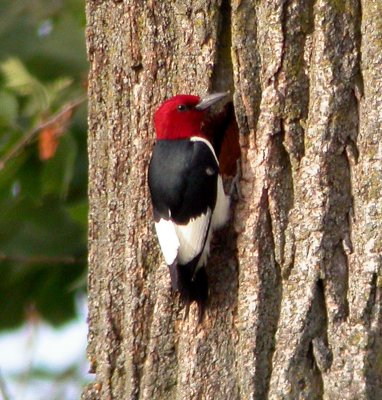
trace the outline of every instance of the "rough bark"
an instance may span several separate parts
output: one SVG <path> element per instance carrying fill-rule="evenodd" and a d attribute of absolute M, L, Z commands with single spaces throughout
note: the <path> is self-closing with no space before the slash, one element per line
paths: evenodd
<path fill-rule="evenodd" d="M 382 77 L 382 3 L 378 0 L 301 0 L 181 1 L 87 0 L 87 39 L 90 64 L 89 89 L 89 192 L 90 200 L 89 233 L 89 356 L 96 380 L 83 393 L 84 399 L 382 399 Z M 158 104 L 175 93 L 202 93 L 230 89 L 233 95 L 242 149 L 241 199 L 233 204 L 231 224 L 215 240 L 208 268 L 212 297 L 205 320 L 198 326 L 196 306 L 185 321 L 178 300 L 171 295 L 169 276 L 156 244 L 146 181 L 147 166 L 153 141 L 152 114 Z"/>

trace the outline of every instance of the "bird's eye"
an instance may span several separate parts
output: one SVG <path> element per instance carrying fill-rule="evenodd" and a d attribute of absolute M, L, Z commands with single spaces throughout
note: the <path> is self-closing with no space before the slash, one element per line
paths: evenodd
<path fill-rule="evenodd" d="M 178 105 L 177 109 L 180 111 L 185 111 L 187 109 L 186 105 L 182 104 Z"/>

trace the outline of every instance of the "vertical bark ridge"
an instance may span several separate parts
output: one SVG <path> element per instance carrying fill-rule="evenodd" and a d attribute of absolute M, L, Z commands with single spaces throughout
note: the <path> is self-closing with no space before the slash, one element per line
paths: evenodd
<path fill-rule="evenodd" d="M 84 395 L 84 399 L 296 399 L 369 399 L 382 397 L 381 327 L 382 159 L 381 141 L 382 7 L 377 0 L 259 0 L 188 2 L 87 1 L 88 28 L 87 39 L 90 65 L 89 84 L 89 188 L 90 204 L 89 227 L 89 355 L 97 380 Z M 191 307 L 189 318 L 183 321 L 183 311 L 170 289 L 169 277 L 155 242 L 146 181 L 147 162 L 153 141 L 152 115 L 159 102 L 176 93 L 202 93 L 232 88 L 242 147 L 241 199 L 237 202 L 230 226 L 222 230 L 214 242 L 208 269 L 211 291 L 206 319 L 198 325 L 196 307 Z"/>
<path fill-rule="evenodd" d="M 362 39 L 360 43 L 361 51 L 361 68 L 362 78 L 359 83 L 364 85 L 357 88 L 359 103 L 360 127 L 357 142 L 359 153 L 358 163 L 353 167 L 352 179 L 354 196 L 354 218 L 352 232 L 354 252 L 351 257 L 352 265 L 352 275 L 350 276 L 349 289 L 351 301 L 350 306 L 354 320 L 363 325 L 362 335 L 355 337 L 356 344 L 363 349 L 362 353 L 364 365 L 363 376 L 366 380 L 364 384 L 365 398 L 378 398 L 382 396 L 382 373 L 380 351 L 382 347 L 381 322 L 381 310 L 382 230 L 382 172 L 381 168 L 382 152 L 381 142 L 382 122 L 382 105 L 380 99 L 382 87 L 381 77 L 382 69 L 382 6 L 379 1 L 361 1 L 362 16 L 361 31 Z M 367 310 L 370 306 L 371 310 L 369 316 Z"/>
<path fill-rule="evenodd" d="M 232 48 L 231 52 L 233 67 L 235 91 L 234 99 L 236 108 L 242 112 L 237 113 L 238 124 L 240 128 L 242 145 L 242 150 L 245 151 L 248 146 L 247 140 L 249 135 L 255 135 L 255 129 L 259 115 L 260 101 L 261 97 L 260 72 L 260 57 L 258 49 L 253 44 L 257 43 L 257 13 L 256 8 L 251 0 L 244 0 L 239 2 L 231 1 L 232 18 L 231 16 L 232 32 Z M 244 163 L 243 175 L 245 179 L 246 169 Z M 244 51 L 247 48 L 251 48 L 251 52 Z"/>
<path fill-rule="evenodd" d="M 275 78 L 283 62 L 284 41 L 282 25 L 285 9 L 282 2 L 275 2 L 269 7 L 263 2 L 244 2 L 233 8 L 233 24 L 235 36 L 233 40 L 235 85 L 237 93 L 236 105 L 240 115 L 245 114 L 248 119 L 238 121 L 242 131 L 243 163 L 243 177 L 241 187 L 244 198 L 237 210 L 239 277 L 238 327 L 240 340 L 238 346 L 238 366 L 241 398 L 263 398 L 267 394 L 272 368 L 272 357 L 274 346 L 274 336 L 277 324 L 281 298 L 280 271 L 275 250 L 275 232 L 277 228 L 277 221 L 273 220 L 271 200 L 272 184 L 270 175 L 273 153 L 281 154 L 275 147 L 274 135 L 280 132 L 280 121 L 279 106 L 280 94 L 275 83 Z M 249 53 L 252 44 L 255 54 Z"/>
<path fill-rule="evenodd" d="M 222 0 L 219 11 L 219 22 L 217 40 L 216 59 L 211 80 L 212 84 L 211 92 L 223 92 L 229 90 L 233 96 L 234 91 L 233 74 L 233 68 L 231 52 L 232 46 L 232 25 L 231 16 L 232 12 L 230 2 L 229 0 Z"/>
<path fill-rule="evenodd" d="M 276 342 L 276 350 L 274 358 L 274 371 L 271 381 L 270 398 L 295 398 L 299 393 L 305 398 L 337 397 L 342 396 L 349 382 L 344 379 L 343 386 L 331 375 L 339 360 L 344 359 L 339 353 L 340 337 L 348 327 L 344 326 L 348 311 L 347 289 L 348 261 L 343 242 L 349 245 L 350 226 L 349 220 L 352 204 L 352 191 L 350 179 L 350 167 L 346 151 L 346 144 L 357 129 L 357 123 L 351 114 L 356 113 L 353 98 L 353 89 L 358 70 L 358 59 L 356 29 L 358 11 L 357 2 L 347 2 L 338 10 L 339 4 L 316 0 L 313 9 L 313 45 L 309 60 L 309 106 L 307 120 L 303 122 L 305 133 L 304 155 L 294 175 L 295 201 L 290 214 L 290 222 L 295 244 L 292 269 L 284 282 L 283 303 Z M 310 318 L 310 310 L 318 300 L 314 288 L 321 279 L 322 283 L 323 308 L 327 314 L 327 330 L 318 330 L 314 327 L 320 326 L 320 312 Z M 308 368 L 307 361 L 313 357 L 316 368 Z M 285 340 L 290 337 L 288 348 L 285 353 Z M 304 43 L 311 46 L 309 37 Z M 310 309 L 303 306 L 311 304 Z M 291 308 L 296 312 L 290 313 Z"/>
<path fill-rule="evenodd" d="M 259 267 L 258 271 L 259 287 L 256 332 L 255 355 L 256 353 L 253 383 L 254 390 L 253 393 L 255 398 L 266 398 L 269 389 L 269 385 L 272 368 L 272 359 L 274 348 L 274 342 L 280 310 L 282 292 L 280 267 L 277 261 L 277 257 L 275 253 L 274 233 L 272 230 L 272 220 L 269 205 L 268 191 L 264 190 L 260 200 L 260 205 L 261 209 L 255 235 L 259 257 Z"/>

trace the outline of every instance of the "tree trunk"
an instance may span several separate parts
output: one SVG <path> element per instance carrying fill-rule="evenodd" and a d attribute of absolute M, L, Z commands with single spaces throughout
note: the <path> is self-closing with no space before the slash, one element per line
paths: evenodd
<path fill-rule="evenodd" d="M 89 238 L 89 358 L 96 381 L 84 390 L 83 399 L 378 399 L 382 398 L 382 57 L 382 3 L 378 0 L 294 0 L 116 1 L 87 0 L 87 39 L 90 64 L 89 89 L 89 187 L 90 205 Z M 154 136 L 152 116 L 157 105 L 175 93 L 203 94 L 219 90 L 231 90 L 240 131 L 242 175 L 240 200 L 232 205 L 232 221 L 215 240 L 208 268 L 211 291 L 207 315 L 200 325 L 197 321 L 197 309 L 193 306 L 186 320 L 177 298 L 171 294 L 169 275 L 156 243 L 146 178 Z"/>

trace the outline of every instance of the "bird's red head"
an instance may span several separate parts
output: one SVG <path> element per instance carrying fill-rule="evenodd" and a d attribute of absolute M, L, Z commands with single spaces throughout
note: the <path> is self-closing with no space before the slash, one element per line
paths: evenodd
<path fill-rule="evenodd" d="M 202 99 L 198 96 L 188 95 L 177 95 L 164 102 L 155 113 L 154 117 L 154 121 L 157 139 L 183 139 L 195 136 L 203 136 L 201 129 L 202 123 L 205 117 L 206 110 L 212 105 L 228 94 L 226 93 L 215 93 Z"/>

